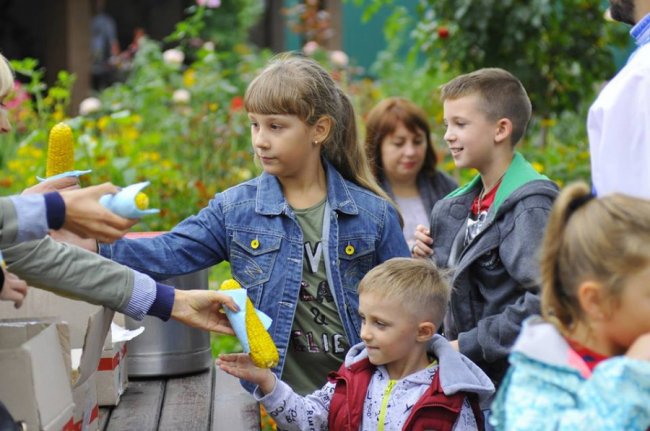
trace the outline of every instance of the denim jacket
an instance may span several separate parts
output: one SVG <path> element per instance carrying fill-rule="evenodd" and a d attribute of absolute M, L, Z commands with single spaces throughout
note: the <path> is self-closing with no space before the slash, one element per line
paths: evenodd
<path fill-rule="evenodd" d="M 303 272 L 303 235 L 294 213 L 287 202 L 276 177 L 263 172 L 261 176 L 217 194 L 197 215 L 191 216 L 180 223 L 170 232 L 156 237 L 133 240 L 120 240 L 111 245 L 101 245 L 101 254 L 151 276 L 156 279 L 163 279 L 200 270 L 225 260 L 230 262 L 233 277 L 246 289 L 254 305 L 274 320 L 269 331 L 280 353 L 280 363 L 273 371 L 279 376 L 282 370 L 288 345 Z M 327 174 L 327 200 L 323 230 L 325 266 L 329 284 L 350 345 L 360 342 L 360 326 L 357 287 L 362 277 L 373 267 L 393 257 L 406 257 L 411 256 L 402 234 L 397 210 L 385 200 L 343 178 L 329 162 L 324 161 Z"/>

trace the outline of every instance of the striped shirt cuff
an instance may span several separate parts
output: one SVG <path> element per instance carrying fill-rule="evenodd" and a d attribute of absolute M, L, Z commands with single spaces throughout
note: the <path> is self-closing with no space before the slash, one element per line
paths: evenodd
<path fill-rule="evenodd" d="M 48 232 L 48 225 L 44 195 L 36 194 L 29 195 L 11 196 L 10 198 L 15 208 L 18 225 L 18 231 L 16 237 L 16 243 L 42 238 L 46 236 Z"/>
<path fill-rule="evenodd" d="M 156 283 L 153 279 L 146 275 L 133 270 L 134 276 L 134 284 L 132 294 L 129 302 L 124 310 L 119 310 L 126 315 L 137 320 L 142 320 L 147 313 L 148 313 L 156 299 L 157 293 Z"/>

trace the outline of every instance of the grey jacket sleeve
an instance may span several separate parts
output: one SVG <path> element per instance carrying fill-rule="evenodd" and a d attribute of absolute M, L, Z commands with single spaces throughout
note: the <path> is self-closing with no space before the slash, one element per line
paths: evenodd
<path fill-rule="evenodd" d="M 459 343 L 462 352 L 471 357 L 481 357 L 490 362 L 505 358 L 519 333 L 524 320 L 531 315 L 540 313 L 540 306 L 538 272 L 538 253 L 551 204 L 547 207 L 538 207 L 526 209 L 518 215 L 509 232 L 505 232 L 503 239 L 499 247 L 499 255 L 504 266 L 514 281 L 514 285 L 518 290 L 519 298 L 500 313 L 481 319 L 474 329 L 459 335 Z"/>
<path fill-rule="evenodd" d="M 125 309 L 129 303 L 132 294 L 134 282 L 134 274 L 132 270 L 100 256 L 77 247 L 54 241 L 48 236 L 41 240 L 29 241 L 2 250 L 9 271 L 26 281 L 29 285 L 47 290 L 60 295 L 74 298 L 120 311 Z"/>

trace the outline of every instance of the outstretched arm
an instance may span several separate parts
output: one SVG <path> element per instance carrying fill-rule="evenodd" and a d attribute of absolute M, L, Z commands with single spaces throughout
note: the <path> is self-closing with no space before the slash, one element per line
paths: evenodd
<path fill-rule="evenodd" d="M 234 332 L 225 313 L 222 309 L 224 306 L 235 312 L 239 311 L 238 307 L 230 296 L 210 290 L 184 290 L 176 289 L 173 306 L 171 313 L 172 318 L 187 325 L 210 331 L 217 332 L 225 334 L 234 335 Z"/>
<path fill-rule="evenodd" d="M 262 394 L 266 395 L 272 392 L 276 384 L 276 378 L 270 369 L 265 369 L 257 367 L 252 361 L 249 354 L 241 353 L 233 354 L 221 354 L 217 360 L 217 364 L 222 370 L 231 375 L 240 379 L 246 380 L 258 386 Z"/>
<path fill-rule="evenodd" d="M 58 230 L 64 228 L 84 238 L 94 238 L 104 242 L 112 242 L 122 237 L 137 221 L 123 218 L 111 212 L 99 203 L 100 197 L 106 194 L 113 194 L 119 191 L 117 187 L 109 183 L 88 187 L 81 189 L 76 187 L 76 178 L 62 178 L 55 180 L 50 180 L 36 185 L 25 190 L 22 196 L 47 193 L 44 212 L 40 217 L 46 220 L 50 229 Z M 20 215 L 22 202 L 16 199 L 14 202 Z"/>

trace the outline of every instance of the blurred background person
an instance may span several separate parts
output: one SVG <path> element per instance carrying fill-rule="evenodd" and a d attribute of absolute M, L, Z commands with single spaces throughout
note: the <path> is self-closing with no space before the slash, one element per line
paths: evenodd
<path fill-rule="evenodd" d="M 398 205 L 404 219 L 403 233 L 411 250 L 415 243 L 414 233 L 418 224 L 429 228 L 429 217 L 434 203 L 458 187 L 457 182 L 448 175 L 436 169 L 437 157 L 432 144 L 430 128 L 426 113 L 410 100 L 398 97 L 391 97 L 380 102 L 367 114 L 365 146 L 373 171 L 380 185 Z"/>

